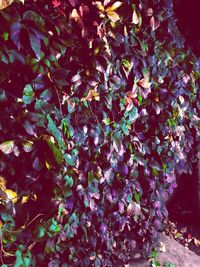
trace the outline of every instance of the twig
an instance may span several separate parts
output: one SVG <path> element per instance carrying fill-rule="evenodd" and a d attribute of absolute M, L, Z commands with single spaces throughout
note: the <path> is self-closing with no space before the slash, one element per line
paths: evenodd
<path fill-rule="evenodd" d="M 175 251 L 175 253 L 178 259 L 179 263 L 181 267 L 183 266 L 181 262 L 181 259 L 178 253 Z"/>
<path fill-rule="evenodd" d="M 100 126 L 102 130 L 104 133 L 105 135 L 105 132 L 101 125 L 101 124 L 98 119 L 98 118 L 94 113 L 90 105 L 90 103 L 88 103 L 90 110 L 92 114 L 93 115 Z"/>
<path fill-rule="evenodd" d="M 34 247 L 37 242 L 32 243 L 30 246 L 29 244 L 28 251 L 29 253 L 30 251 L 33 247 Z"/>
<path fill-rule="evenodd" d="M 59 107 L 62 118 L 64 117 L 63 114 L 62 105 L 61 101 L 57 87 L 54 85 L 53 85 L 56 92 L 59 104 Z"/>
<path fill-rule="evenodd" d="M 1 256 L 1 260 L 3 263 L 2 253 L 3 251 L 3 255 L 4 254 L 8 256 L 14 257 L 15 255 L 12 254 L 5 251 L 3 247 L 2 236 L 2 231 L 0 234 L 0 242 Z"/>
<path fill-rule="evenodd" d="M 25 229 L 34 221 L 40 216 L 44 216 L 46 214 L 38 214 L 38 215 L 34 217 L 31 221 L 26 224 L 21 226 L 21 227 L 16 230 L 11 231 L 7 229 L 4 230 L 10 233 L 16 233 L 21 231 Z"/>

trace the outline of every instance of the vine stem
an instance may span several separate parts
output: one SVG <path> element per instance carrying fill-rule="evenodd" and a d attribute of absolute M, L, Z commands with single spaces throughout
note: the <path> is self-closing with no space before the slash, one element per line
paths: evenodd
<path fill-rule="evenodd" d="M 57 97 L 58 99 L 60 112 L 63 119 L 64 116 L 63 115 L 62 105 L 59 93 L 57 87 L 54 85 L 53 85 L 56 92 Z"/>
<path fill-rule="evenodd" d="M 89 102 L 88 103 L 89 107 L 92 114 L 93 115 L 100 126 L 102 130 L 104 133 L 105 135 L 105 132 L 101 125 L 101 124 L 98 119 L 98 118 L 94 113 Z"/>

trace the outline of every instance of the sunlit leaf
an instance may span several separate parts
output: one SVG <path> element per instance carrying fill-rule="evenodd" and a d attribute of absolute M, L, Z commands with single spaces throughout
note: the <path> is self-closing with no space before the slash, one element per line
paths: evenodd
<path fill-rule="evenodd" d="M 145 77 L 139 81 L 138 84 L 139 85 L 144 88 L 146 89 L 150 88 L 151 84 L 151 82 L 149 82 L 149 78 L 147 77 Z"/>
<path fill-rule="evenodd" d="M 85 101 L 90 101 L 94 100 L 99 101 L 100 99 L 99 93 L 97 92 L 95 91 L 97 90 L 90 90 L 88 94 L 85 98 L 81 99 L 84 101 L 87 100 Z"/>
<path fill-rule="evenodd" d="M 49 132 L 53 135 L 58 142 L 59 146 L 61 147 L 63 146 L 63 142 L 61 133 L 60 131 L 53 120 L 52 119 L 49 114 L 47 116 L 48 124 L 47 128 Z"/>
<path fill-rule="evenodd" d="M 9 189 L 6 189 L 5 191 L 7 195 L 8 198 L 14 203 L 18 202 L 17 201 L 17 193 Z"/>
<path fill-rule="evenodd" d="M 108 18 L 109 17 L 112 22 L 117 22 L 120 18 L 118 14 L 114 11 L 110 11 L 108 12 L 107 13 Z"/>
<path fill-rule="evenodd" d="M 56 160 L 57 164 L 60 165 L 62 164 L 62 153 L 60 149 L 52 142 L 50 140 L 46 140 L 48 145 L 51 150 L 55 160 Z"/>
<path fill-rule="evenodd" d="M 6 181 L 4 177 L 0 176 L 0 188 L 4 188 L 2 189 L 6 188 Z"/>
<path fill-rule="evenodd" d="M 52 3 L 54 7 L 55 8 L 59 7 L 61 5 L 61 1 L 59 0 L 52 0 Z"/>
<path fill-rule="evenodd" d="M 27 201 L 28 203 L 29 196 L 23 196 L 22 199 L 22 204 L 26 203 Z"/>
<path fill-rule="evenodd" d="M 114 11 L 119 8 L 122 4 L 122 2 L 118 1 L 116 1 L 113 5 L 108 7 L 107 9 L 106 7 L 106 12 L 109 12 Z"/>
<path fill-rule="evenodd" d="M 133 102 L 131 98 L 130 97 L 126 97 L 126 101 L 127 105 L 126 110 L 129 111 L 133 108 Z"/>
<path fill-rule="evenodd" d="M 67 175 L 64 177 L 64 178 L 66 182 L 65 181 L 65 185 L 70 187 L 71 188 L 72 187 L 74 183 L 72 177 L 71 177 Z"/>
<path fill-rule="evenodd" d="M 63 155 L 65 162 L 68 164 L 66 165 L 73 166 L 75 162 L 74 161 L 73 157 L 69 154 L 65 154 L 64 157 Z"/>
<path fill-rule="evenodd" d="M 103 4 L 102 6 L 102 2 L 98 1 L 95 1 L 94 4 L 96 5 L 100 12 L 101 10 L 103 12 L 105 10 Z"/>
<path fill-rule="evenodd" d="M 70 18 L 75 20 L 77 23 L 81 18 L 77 10 L 78 9 L 73 9 L 71 14 L 70 17 Z"/>
<path fill-rule="evenodd" d="M 15 1 L 13 0 L 0 0 L 0 10 L 1 10 L 7 7 Z"/>
<path fill-rule="evenodd" d="M 14 148 L 14 141 L 12 140 L 8 141 L 6 141 L 0 144 L 0 149 L 3 153 L 7 155 L 13 152 Z"/>
<path fill-rule="evenodd" d="M 154 31 L 160 26 L 160 23 L 158 19 L 154 17 L 151 17 L 150 22 L 150 24 L 153 32 Z"/>
<path fill-rule="evenodd" d="M 132 23 L 134 24 L 138 24 L 139 23 L 139 19 L 137 14 L 135 10 L 133 10 L 132 19 Z"/>

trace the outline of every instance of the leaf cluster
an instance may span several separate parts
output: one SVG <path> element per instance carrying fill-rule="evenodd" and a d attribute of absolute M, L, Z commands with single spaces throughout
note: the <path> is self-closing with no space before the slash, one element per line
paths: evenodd
<path fill-rule="evenodd" d="M 0 226 L 1 256 L 2 264 L 16 266 L 117 266 L 128 261 L 132 252 L 139 246 L 145 256 L 150 256 L 153 248 L 156 246 L 158 231 L 162 229 L 163 221 L 167 215 L 166 202 L 176 185 L 176 176 L 184 172 L 190 172 L 196 153 L 199 142 L 200 100 L 199 90 L 200 62 L 191 51 L 184 49 L 184 39 L 177 29 L 171 1 L 126 0 L 122 1 L 49 1 L 10 1 L 0 13 L 0 118 L 0 174 L 4 177 L 0 186 Z M 10 190 L 16 201 L 5 191 Z"/>

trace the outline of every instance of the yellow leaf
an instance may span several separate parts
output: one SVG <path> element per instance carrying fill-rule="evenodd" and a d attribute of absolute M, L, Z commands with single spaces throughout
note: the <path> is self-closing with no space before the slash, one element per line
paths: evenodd
<path fill-rule="evenodd" d="M 52 167 L 48 161 L 45 161 L 45 162 L 46 167 L 49 171 Z"/>
<path fill-rule="evenodd" d="M 97 47 L 94 49 L 94 53 L 95 55 L 99 53 L 99 47 Z"/>
<path fill-rule="evenodd" d="M 116 1 L 113 5 L 107 8 L 106 7 L 106 12 L 114 11 L 115 10 L 119 8 L 122 4 L 122 2 L 118 1 Z"/>
<path fill-rule="evenodd" d="M 22 199 L 22 204 L 26 203 L 28 200 L 29 196 L 23 196 Z"/>
<path fill-rule="evenodd" d="M 75 9 L 73 9 L 71 14 L 70 17 L 70 18 L 75 20 L 76 22 L 80 20 L 81 18 L 77 10 Z"/>
<path fill-rule="evenodd" d="M 7 195 L 8 198 L 14 203 L 18 202 L 17 201 L 17 193 L 9 189 L 6 189 L 5 191 Z"/>
<path fill-rule="evenodd" d="M 94 99 L 94 100 L 99 101 L 100 99 L 99 93 L 94 90 L 90 90 L 87 96 L 81 100 L 83 100 L 90 101 Z"/>
<path fill-rule="evenodd" d="M 96 1 L 93 3 L 97 6 L 98 10 L 103 12 L 105 10 L 104 7 L 100 1 Z"/>
<path fill-rule="evenodd" d="M 114 11 L 110 11 L 108 12 L 107 13 L 108 18 L 109 17 L 112 22 L 117 22 L 120 18 L 118 14 Z"/>
<path fill-rule="evenodd" d="M 132 23 L 137 24 L 139 23 L 139 19 L 137 14 L 135 10 L 133 12 L 132 19 Z"/>
<path fill-rule="evenodd" d="M 0 219 L 0 230 L 3 226 L 3 223 Z"/>
<path fill-rule="evenodd" d="M 200 247 L 200 240 L 199 240 L 195 238 L 194 237 L 194 242 L 196 246 Z"/>
<path fill-rule="evenodd" d="M 0 176 L 0 188 L 5 189 L 6 187 L 6 181 L 4 177 Z"/>
<path fill-rule="evenodd" d="M 13 0 L 0 0 L 0 10 L 1 10 L 7 7 L 11 4 L 13 4 L 11 3 L 15 1 Z"/>

